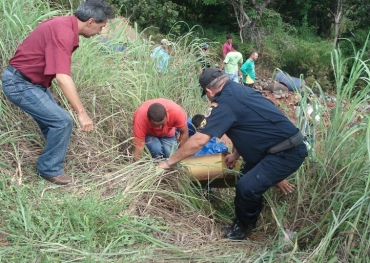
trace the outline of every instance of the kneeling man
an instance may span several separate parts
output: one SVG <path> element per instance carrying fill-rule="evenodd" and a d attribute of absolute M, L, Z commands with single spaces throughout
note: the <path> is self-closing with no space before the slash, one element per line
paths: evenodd
<path fill-rule="evenodd" d="M 179 105 L 172 101 L 164 98 L 159 98 L 146 101 L 136 110 L 133 116 L 133 126 L 134 148 L 133 154 L 134 156 L 134 162 L 140 159 L 145 145 L 150 152 L 153 158 L 168 158 L 172 152 L 185 143 L 188 139 L 187 117 L 185 112 Z M 177 128 L 179 132 L 178 144 L 175 135 L 175 128 Z"/>

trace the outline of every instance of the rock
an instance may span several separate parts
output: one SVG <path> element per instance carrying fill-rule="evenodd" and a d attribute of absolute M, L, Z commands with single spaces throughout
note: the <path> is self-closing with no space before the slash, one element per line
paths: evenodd
<path fill-rule="evenodd" d="M 361 122 L 363 120 L 364 116 L 360 115 L 357 117 L 357 122 Z"/>
<path fill-rule="evenodd" d="M 288 88 L 280 83 L 276 82 L 273 82 L 263 87 L 264 90 L 269 90 L 270 92 L 279 93 L 281 92 L 286 93 L 289 91 Z"/>

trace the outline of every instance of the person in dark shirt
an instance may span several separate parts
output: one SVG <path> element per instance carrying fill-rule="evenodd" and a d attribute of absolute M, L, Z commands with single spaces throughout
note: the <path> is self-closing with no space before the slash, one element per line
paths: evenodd
<path fill-rule="evenodd" d="M 205 116 L 201 114 L 195 114 L 191 119 L 190 121 L 188 118 L 188 121 L 189 137 L 193 136 L 195 134 L 201 123 L 205 118 Z"/>
<path fill-rule="evenodd" d="M 5 94 L 8 99 L 27 113 L 37 122 L 46 141 L 46 146 L 37 163 L 37 173 L 44 179 L 56 184 L 67 184 L 72 182 L 71 177 L 66 174 L 63 168 L 73 125 L 73 119 L 67 111 L 58 106 L 49 89 L 54 78 L 55 78 L 64 95 L 77 115 L 81 131 L 88 132 L 93 131 L 93 124 L 78 95 L 77 90 L 71 76 L 71 67 L 72 53 L 79 47 L 79 36 L 89 37 L 99 34 L 109 19 L 114 17 L 113 8 L 103 0 L 90 0 L 83 2 L 72 16 L 62 16 L 49 19 L 40 23 L 18 47 L 13 57 L 10 61 L 2 76 L 2 87 Z"/>
<path fill-rule="evenodd" d="M 201 69 L 202 71 L 206 69 L 211 67 L 209 55 L 210 45 L 206 44 L 202 44 L 202 48 L 201 52 L 196 54 L 197 60 L 201 65 Z"/>
<path fill-rule="evenodd" d="M 307 155 L 307 150 L 301 133 L 289 119 L 270 101 L 258 92 L 232 81 L 219 70 L 214 68 L 204 70 L 199 79 L 199 83 L 202 88 L 202 96 L 206 95 L 211 102 L 211 107 L 196 133 L 177 151 L 169 158 L 157 165 L 161 168 L 170 169 L 176 163 L 190 156 L 201 149 L 213 136 L 220 137 L 225 134 L 230 138 L 234 146 L 233 152 L 225 157 L 227 167 L 233 167 L 240 156 L 244 159 L 244 165 L 241 177 L 236 186 L 235 207 L 236 217 L 232 226 L 225 237 L 234 240 L 243 240 L 251 233 L 259 217 L 262 207 L 262 196 L 265 191 L 282 181 L 297 170 L 301 165 Z"/>

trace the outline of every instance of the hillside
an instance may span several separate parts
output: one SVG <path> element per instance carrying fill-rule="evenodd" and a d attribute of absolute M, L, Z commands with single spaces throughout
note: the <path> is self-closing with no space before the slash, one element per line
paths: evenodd
<path fill-rule="evenodd" d="M 290 196 L 271 188 L 264 196 L 264 208 L 257 228 L 249 239 L 239 242 L 224 240 L 223 225 L 230 224 L 234 214 L 234 189 L 215 189 L 210 195 L 190 183 L 186 170 L 165 171 L 157 169 L 154 161 L 146 155 L 140 162 L 133 162 L 131 153 L 132 137 L 132 114 L 143 101 L 153 98 L 166 97 L 182 105 L 189 115 L 205 111 L 208 106 L 200 97 L 198 83 L 199 71 L 194 57 L 204 40 L 193 38 L 191 33 L 171 38 L 174 42 L 174 60 L 169 74 L 158 74 L 153 61 L 148 58 L 153 46 L 150 37 L 138 32 L 122 19 L 118 19 L 117 31 L 103 33 L 114 44 L 124 44 L 124 52 L 111 51 L 99 36 L 88 39 L 80 38 L 80 46 L 73 55 L 72 74 L 80 97 L 95 125 L 93 133 L 82 133 L 79 128 L 77 118 L 56 82 L 51 89 L 56 100 L 74 119 L 73 133 L 67 154 L 65 169 L 74 180 L 73 184 L 66 186 L 53 185 L 39 178 L 35 171 L 36 160 L 44 147 L 45 141 L 35 122 L 11 103 L 1 91 L 0 96 L 0 205 L 0 262 L 7 262 L 233 262 L 368 262 L 370 253 L 369 232 L 370 167 L 369 152 L 368 94 L 370 73 L 364 52 L 355 52 L 349 57 L 343 57 L 339 49 L 332 52 L 332 65 L 326 65 L 334 71 L 335 100 L 324 97 L 317 101 L 323 107 L 322 120 L 316 128 L 317 132 L 315 150 L 300 169 L 288 179 L 297 186 Z M 18 1 L 14 2 L 1 0 L 2 7 L 0 28 L 3 36 L 0 41 L 2 68 L 5 68 L 16 47 L 35 26 L 46 18 L 58 15 L 61 11 L 51 9 L 42 0 Z M 265 92 L 294 122 L 296 94 L 292 93 L 280 98 Z M 257 71 L 261 80 L 270 77 L 268 73 L 263 74 L 262 62 Z M 322 92 L 320 82 L 313 86 Z"/>

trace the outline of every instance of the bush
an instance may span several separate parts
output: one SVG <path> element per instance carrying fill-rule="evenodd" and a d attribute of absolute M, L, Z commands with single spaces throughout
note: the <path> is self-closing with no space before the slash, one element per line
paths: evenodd
<path fill-rule="evenodd" d="M 302 74 L 309 79 L 318 81 L 324 90 L 333 90 L 332 77 L 332 69 L 330 65 L 331 61 L 330 57 L 330 53 L 333 48 L 331 42 L 317 39 L 304 40 L 300 38 L 290 35 L 282 28 L 278 29 L 270 35 L 266 36 L 262 49 L 260 63 L 272 71 L 275 68 L 279 68 L 293 76 L 298 77 Z"/>
<path fill-rule="evenodd" d="M 48 1 L 50 2 L 50 6 L 54 8 L 55 9 L 70 10 L 74 11 L 78 8 L 81 3 L 81 0 L 51 0 L 53 1 Z"/>
<path fill-rule="evenodd" d="M 170 1 L 158 0 L 143 1 L 123 0 L 111 0 L 112 3 L 119 7 L 119 13 L 125 17 L 130 17 L 131 22 L 135 22 L 143 29 L 149 27 L 154 26 L 159 28 L 161 32 L 167 34 L 175 22 L 176 23 L 178 21 L 179 9 L 178 5 Z"/>

